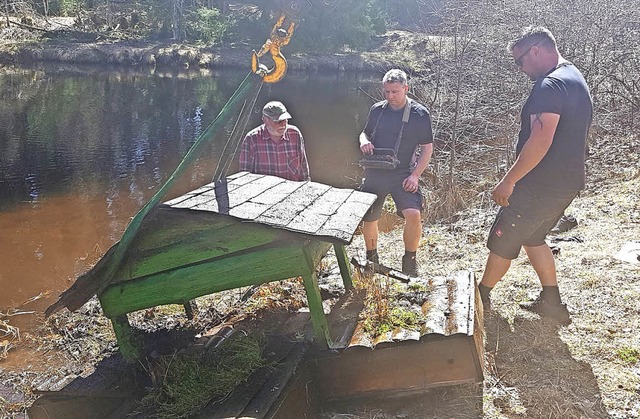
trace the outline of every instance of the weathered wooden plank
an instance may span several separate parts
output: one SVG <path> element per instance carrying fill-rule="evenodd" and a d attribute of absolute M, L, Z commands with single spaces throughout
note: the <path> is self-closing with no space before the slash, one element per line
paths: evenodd
<path fill-rule="evenodd" d="M 338 263 L 345 290 L 352 290 L 353 288 L 350 265 L 348 259 L 347 253 L 344 245 L 338 244 L 334 244 L 333 246 L 336 259 Z"/>
<path fill-rule="evenodd" d="M 449 306 L 448 295 L 448 289 L 445 277 L 437 277 L 433 279 L 433 286 L 426 301 L 422 307 L 422 312 L 426 319 L 425 323 L 421 331 L 422 336 L 433 333 L 446 335 L 447 315 Z"/>
<path fill-rule="evenodd" d="M 304 211 L 299 214 L 287 225 L 282 227 L 290 231 L 299 232 L 306 234 L 313 235 L 326 223 L 329 218 L 329 215 L 324 215 L 310 211 Z"/>
<path fill-rule="evenodd" d="M 246 222 L 251 222 L 262 214 L 270 208 L 271 206 L 267 204 L 263 204 L 251 202 L 246 202 L 242 204 L 230 209 L 229 214 L 230 216 L 246 220 Z"/>
<path fill-rule="evenodd" d="M 351 194 L 344 204 L 340 206 L 334 215 L 330 217 L 328 221 L 316 233 L 316 235 L 323 236 L 333 236 L 338 237 L 350 243 L 353 237 L 354 232 L 368 209 L 375 199 L 375 195 L 369 194 L 369 201 L 367 204 L 359 201 L 364 198 L 358 194 Z"/>
<path fill-rule="evenodd" d="M 177 202 L 170 205 L 172 208 L 181 209 L 192 209 L 199 206 L 207 203 L 213 201 L 215 202 L 215 197 L 213 196 L 202 194 L 191 196 L 189 198 L 182 201 Z M 177 201 L 177 199 L 172 201 Z"/>
<path fill-rule="evenodd" d="M 371 193 L 356 190 L 352 190 L 352 193 L 350 197 L 350 202 L 356 203 L 363 203 L 368 205 L 369 207 L 375 201 L 376 197 L 377 196 Z"/>
<path fill-rule="evenodd" d="M 268 376 L 268 380 L 262 388 L 260 393 L 255 396 L 238 417 L 243 418 L 250 418 L 261 419 L 267 417 L 272 417 L 269 412 L 289 383 L 298 369 L 307 349 L 307 343 L 297 342 L 287 355 L 287 357 L 275 368 L 271 367 Z M 265 352 L 271 349 L 266 347 Z M 223 418 L 228 416 L 219 416 Z"/>
<path fill-rule="evenodd" d="M 284 182 L 271 187 L 270 189 L 251 199 L 252 202 L 271 205 L 274 205 L 280 202 L 296 190 L 303 186 L 305 184 L 302 182 Z"/>
<path fill-rule="evenodd" d="M 318 198 L 331 187 L 320 183 L 307 182 L 301 187 L 296 190 L 282 201 L 271 208 L 256 219 L 257 222 L 280 227 L 288 224 L 301 212 Z"/>
<path fill-rule="evenodd" d="M 211 199 L 207 201 L 203 201 L 191 207 L 190 209 L 198 211 L 217 213 L 221 212 L 219 206 L 217 197 L 211 197 Z"/>
<path fill-rule="evenodd" d="M 210 226 L 201 224 L 201 230 L 194 234 L 181 237 L 179 241 L 174 241 L 170 243 L 162 238 L 162 233 L 166 230 L 160 230 L 153 236 L 164 245 L 142 251 L 135 248 L 129 252 L 122 264 L 115 274 L 114 282 L 126 281 L 136 278 L 222 256 L 269 243 L 287 234 L 265 226 L 236 223 L 219 228 L 214 222 Z M 176 223 L 171 230 L 179 229 L 184 225 Z"/>
<path fill-rule="evenodd" d="M 236 174 L 226 178 L 232 180 L 228 183 L 241 186 L 248 183 L 252 182 L 259 178 L 266 176 L 264 175 L 251 173 L 249 172 L 239 172 Z"/>
<path fill-rule="evenodd" d="M 230 208 L 233 208 L 248 201 L 275 186 L 281 183 L 287 182 L 285 179 L 273 176 L 265 176 L 257 178 L 251 182 L 243 185 L 242 187 L 229 191 L 229 204 Z"/>
<path fill-rule="evenodd" d="M 350 190 L 331 188 L 316 199 L 313 203 L 302 210 L 285 228 L 295 231 L 303 231 L 309 234 L 315 234 L 328 220 L 332 216 L 338 211 L 340 207 L 348 198 L 351 194 Z"/>
<path fill-rule="evenodd" d="M 291 375 L 299 365 L 302 356 L 305 352 L 307 344 L 292 342 L 276 336 L 269 336 L 269 341 L 263 352 L 263 356 L 270 365 L 254 371 L 248 379 L 237 386 L 229 396 L 222 401 L 212 402 L 202 411 L 192 419 L 230 418 L 259 418 L 264 417 L 278 395 L 286 388 Z M 241 414 L 244 410 L 247 414 Z"/>
<path fill-rule="evenodd" d="M 309 364 L 313 369 L 313 377 L 324 403 L 329 406 L 333 400 L 359 397 L 374 397 L 391 394 L 413 394 L 431 388 L 446 385 L 482 382 L 482 371 L 478 367 L 478 357 L 474 349 L 471 338 L 463 335 L 455 335 L 402 345 L 393 344 L 386 348 L 365 349 L 361 348 L 351 348 L 333 354 L 326 351 Z"/>
<path fill-rule="evenodd" d="M 293 240 L 285 240 L 281 242 L 257 247 L 233 254 L 127 281 L 113 284 L 106 289 L 100 297 L 104 314 L 110 318 L 133 311 L 165 304 L 181 304 L 200 296 L 230 289 L 269 282 L 312 273 L 316 266 L 309 266 L 304 251 L 311 254 L 324 254 L 331 244 L 322 242 L 304 242 Z"/>
<path fill-rule="evenodd" d="M 191 206 L 185 202 L 195 197 L 200 196 L 204 194 L 209 194 L 213 188 L 214 183 L 209 183 L 198 188 L 192 191 L 187 192 L 186 194 L 182 195 L 170 200 L 163 203 L 164 205 L 171 206 L 182 204 L 181 208 L 187 208 Z"/>
<path fill-rule="evenodd" d="M 240 187 L 240 185 L 233 186 L 229 186 L 228 183 L 222 184 L 217 187 L 215 183 L 210 183 L 194 191 L 189 193 L 187 199 L 180 201 L 181 196 L 168 202 L 165 204 L 177 208 L 183 208 L 203 210 L 209 210 L 212 212 L 217 212 L 218 208 L 217 204 L 219 200 L 224 199 L 228 194 L 229 189 Z M 218 194 L 216 194 L 216 188 L 217 190 Z"/>
<path fill-rule="evenodd" d="M 189 199 L 170 201 L 175 208 L 187 208 L 200 211 L 221 213 L 291 231 L 343 243 L 350 243 L 363 215 L 375 199 L 374 195 L 349 189 L 333 188 L 327 185 L 311 182 L 294 182 L 272 176 L 258 175 L 248 173 L 231 180 L 224 186 L 229 190 L 227 195 L 218 190 L 218 199 L 206 199 L 213 195 L 213 183 L 200 187 L 200 195 L 191 195 Z"/>
<path fill-rule="evenodd" d="M 450 299 L 450 305 L 449 328 L 452 333 L 459 333 L 466 334 L 470 336 L 473 334 L 473 317 L 469 315 L 472 313 L 471 303 L 473 302 L 474 285 L 472 272 L 466 271 L 456 271 L 450 275 L 449 280 L 451 284 L 455 284 L 453 295 Z"/>
<path fill-rule="evenodd" d="M 180 196 L 172 199 L 168 201 L 164 202 L 164 205 L 172 206 L 173 205 L 177 205 L 191 198 L 196 195 L 192 192 Z"/>

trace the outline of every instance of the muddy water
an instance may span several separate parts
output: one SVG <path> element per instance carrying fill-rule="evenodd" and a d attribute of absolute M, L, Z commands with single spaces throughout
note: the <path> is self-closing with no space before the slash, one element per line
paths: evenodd
<path fill-rule="evenodd" d="M 168 74 L 128 73 L 81 68 L 47 68 L 34 70 L 11 70 L 0 73 L 0 314 L 15 309 L 28 313 L 10 317 L 9 322 L 24 334 L 35 330 L 44 310 L 82 273 L 92 266 L 121 235 L 130 219 L 165 181 L 193 142 L 212 120 L 238 85 L 245 73 Z M 378 86 L 377 76 L 316 76 L 289 74 L 281 83 L 263 86 L 257 106 L 269 100 L 283 100 L 293 116 L 292 123 L 300 127 L 305 137 L 313 180 L 339 186 L 355 186 L 361 171 L 354 164 L 358 157 L 357 139 Z M 223 131 L 168 195 L 169 199 L 209 181 L 227 137 Z M 17 348 L 9 352 L 9 357 L 0 363 L 1 367 L 17 367 L 29 358 Z M 259 124 L 259 112 L 254 112 L 249 127 Z M 23 304 L 41 293 L 43 298 Z"/>

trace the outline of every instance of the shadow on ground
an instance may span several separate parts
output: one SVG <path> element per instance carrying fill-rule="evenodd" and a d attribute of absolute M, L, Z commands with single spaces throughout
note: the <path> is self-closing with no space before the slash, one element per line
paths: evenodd
<path fill-rule="evenodd" d="M 493 394 L 491 398 L 493 406 L 500 413 L 507 416 L 520 415 L 533 418 L 606 418 L 610 417 L 602 405 L 602 398 L 590 364 L 575 360 L 566 345 L 560 338 L 557 325 L 539 319 L 533 320 L 516 317 L 512 325 L 496 313 L 485 317 L 486 350 L 490 375 L 494 382 L 490 385 L 485 385 L 485 392 Z"/>

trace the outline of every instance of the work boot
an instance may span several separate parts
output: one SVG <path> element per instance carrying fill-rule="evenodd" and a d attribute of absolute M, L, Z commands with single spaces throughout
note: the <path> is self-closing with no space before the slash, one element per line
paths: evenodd
<path fill-rule="evenodd" d="M 478 284 L 479 294 L 480 295 L 483 308 L 483 312 L 487 313 L 491 311 L 491 298 L 489 293 L 492 288 L 491 288 Z"/>
<path fill-rule="evenodd" d="M 417 261 L 415 256 L 408 255 L 404 255 L 402 259 L 402 272 L 411 277 L 418 277 L 418 266 Z"/>
<path fill-rule="evenodd" d="M 551 229 L 550 233 L 556 234 L 565 232 L 577 226 L 578 223 L 574 216 L 568 215 L 563 215 L 558 221 L 555 226 Z"/>
<path fill-rule="evenodd" d="M 536 299 L 530 302 L 518 304 L 521 308 L 533 313 L 538 314 L 541 318 L 551 320 L 563 325 L 567 325 L 571 323 L 571 319 L 566 304 L 562 303 L 556 304 L 548 303 L 540 294 Z"/>
<path fill-rule="evenodd" d="M 376 252 L 372 254 L 367 256 L 366 264 L 363 271 L 366 274 L 374 274 L 374 268 L 373 263 L 378 264 L 379 264 L 379 256 L 377 252 L 376 250 Z"/>

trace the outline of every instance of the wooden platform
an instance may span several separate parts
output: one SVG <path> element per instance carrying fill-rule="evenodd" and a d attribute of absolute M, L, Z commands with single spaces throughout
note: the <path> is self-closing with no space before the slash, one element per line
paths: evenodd
<path fill-rule="evenodd" d="M 111 319 L 121 351 L 127 360 L 134 361 L 139 357 L 141 350 L 129 325 L 126 313 L 163 304 L 186 304 L 194 298 L 219 291 L 301 276 L 303 280 L 314 327 L 317 333 L 330 347 L 333 343 L 323 310 L 314 269 L 333 243 L 345 288 L 352 286 L 344 245 L 350 243 L 360 221 L 375 199 L 375 195 L 313 182 L 295 182 L 275 177 L 241 172 L 221 182 L 209 184 L 170 201 L 157 208 L 148 216 L 118 268 L 111 284 L 98 296 L 105 315 Z"/>
<path fill-rule="evenodd" d="M 376 395 L 388 397 L 394 394 L 416 393 L 434 387 L 457 384 L 482 382 L 484 358 L 483 341 L 483 321 L 473 271 L 457 271 L 446 277 L 436 277 L 431 280 L 431 289 L 422 307 L 422 313 L 428 319 L 420 331 L 410 331 L 399 328 L 371 340 L 366 333 L 361 332 L 362 322 L 358 321 L 352 334 L 345 341 L 345 348 L 337 351 L 317 350 L 310 363 L 315 383 L 320 390 L 322 399 L 326 401 Z M 336 306 L 330 317 L 331 325 L 344 319 L 347 312 L 354 311 L 345 306 Z M 333 318 L 334 313 L 340 320 Z"/>

